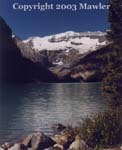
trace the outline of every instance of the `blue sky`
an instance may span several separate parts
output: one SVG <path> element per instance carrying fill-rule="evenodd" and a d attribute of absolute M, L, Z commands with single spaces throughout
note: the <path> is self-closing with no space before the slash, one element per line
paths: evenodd
<path fill-rule="evenodd" d="M 91 4 L 97 4 L 100 2 L 104 3 L 102 4 L 107 4 L 108 0 L 57 0 L 0 0 L 0 14 L 7 22 L 12 29 L 14 33 L 20 37 L 20 38 L 25 39 L 31 36 L 42 36 L 59 33 L 67 31 L 74 31 L 78 32 L 87 31 L 96 31 L 100 30 L 101 31 L 105 31 L 108 27 L 109 25 L 107 21 L 107 16 L 108 12 L 104 10 L 94 10 L 90 11 L 86 10 L 70 11 L 55 11 L 57 10 L 43 12 L 37 11 L 26 12 L 20 11 L 14 11 L 12 7 L 14 2 L 25 4 L 33 4 L 38 2 L 43 3 L 47 2 L 56 4 L 57 3 L 62 4 L 62 3 L 66 4 L 70 3 L 71 4 L 86 3 L 84 2 Z"/>

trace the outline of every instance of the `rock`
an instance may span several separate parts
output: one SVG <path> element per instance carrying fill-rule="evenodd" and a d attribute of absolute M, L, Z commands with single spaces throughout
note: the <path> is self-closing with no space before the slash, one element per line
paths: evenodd
<path fill-rule="evenodd" d="M 53 147 L 45 149 L 43 150 L 64 150 L 63 146 L 58 144 L 55 144 Z"/>
<path fill-rule="evenodd" d="M 71 71 L 70 75 L 71 77 L 72 78 L 79 81 L 92 82 L 98 82 L 102 81 L 102 80 L 105 76 L 106 75 L 104 71 L 103 71 L 106 66 L 108 57 L 106 56 L 110 55 L 111 51 L 113 53 L 115 50 L 113 45 L 112 44 L 108 44 L 108 45 L 98 49 L 99 50 L 95 51 L 89 53 L 84 57 L 80 59 L 79 63 L 75 66 L 74 67 Z"/>
<path fill-rule="evenodd" d="M 98 78 L 95 76 L 99 75 L 97 74 L 97 70 L 89 70 L 91 71 L 87 70 L 85 71 L 81 71 L 78 73 L 74 75 L 71 76 L 74 78 L 78 78 L 84 80 L 82 81 L 86 81 L 89 82 L 87 81 L 92 81 Z"/>
<path fill-rule="evenodd" d="M 37 63 L 35 62 L 39 62 L 39 64 L 45 67 L 48 66 L 48 58 L 44 55 L 39 52 L 33 50 L 29 43 L 27 44 L 24 43 L 20 38 L 15 35 L 13 38 L 14 41 L 18 48 L 20 49 L 21 53 L 23 56 L 24 57 L 30 60 L 32 60 L 30 61 Z"/>
<path fill-rule="evenodd" d="M 54 146 L 54 148 L 56 148 L 61 149 L 61 150 L 65 148 L 65 145 L 67 145 L 68 139 L 68 137 L 60 134 L 61 135 L 55 135 L 54 139 L 56 143 Z"/>
<path fill-rule="evenodd" d="M 27 148 L 23 145 L 19 143 L 16 144 L 12 147 L 7 150 L 27 150 Z"/>
<path fill-rule="evenodd" d="M 44 149 L 45 150 L 53 150 L 53 147 L 48 148 Z"/>
<path fill-rule="evenodd" d="M 33 134 L 31 134 L 22 139 L 20 143 L 24 145 L 29 148 L 31 147 L 31 139 L 32 141 Z"/>
<path fill-rule="evenodd" d="M 67 141 L 64 145 L 64 148 L 67 149 L 68 149 L 71 144 L 75 139 L 75 132 L 72 128 L 70 129 L 71 128 L 68 128 L 64 129 L 61 133 L 61 134 L 63 137 L 67 137 Z"/>
<path fill-rule="evenodd" d="M 12 31 L 10 27 L 7 24 L 1 16 L 0 19 L 0 54 L 1 58 L 0 69 L 1 74 L 0 75 L 0 81 L 3 82 L 7 83 L 9 82 L 13 83 L 38 82 L 55 82 L 57 81 L 57 77 L 54 76 L 48 69 L 41 65 L 46 62 L 45 61 L 44 57 L 42 60 L 39 56 L 39 58 L 42 63 L 40 63 L 36 60 L 34 59 L 35 57 L 35 53 L 31 51 L 30 53 L 26 51 L 29 51 L 29 49 L 23 48 L 28 54 L 26 55 L 28 55 L 31 53 L 34 55 L 30 56 L 34 58 L 32 60 L 27 57 L 24 56 L 22 52 L 22 49 L 18 47 L 17 42 L 16 44 L 15 39 L 12 38 Z M 24 47 L 23 43 L 19 39 L 19 44 L 23 47 Z"/>
<path fill-rule="evenodd" d="M 120 150 L 120 147 L 117 146 L 117 147 L 103 148 L 99 148 L 99 150 Z M 92 150 L 94 149 L 89 149 Z"/>
<path fill-rule="evenodd" d="M 64 145 L 67 141 L 67 136 L 59 135 L 55 135 L 54 140 L 57 144 L 62 145 Z"/>
<path fill-rule="evenodd" d="M 55 144 L 53 148 L 53 150 L 64 150 L 63 145 L 59 144 Z"/>
<path fill-rule="evenodd" d="M 31 145 L 33 150 L 42 150 L 46 148 L 52 147 L 55 143 L 51 138 L 43 134 L 43 133 L 38 132 L 34 134 L 33 133 L 32 142 L 31 140 Z"/>
<path fill-rule="evenodd" d="M 5 143 L 1 146 L 4 150 L 7 150 L 13 146 L 14 145 L 7 142 Z"/>
<path fill-rule="evenodd" d="M 54 145 L 56 146 L 54 147 L 53 147 L 45 149 L 43 150 L 61 150 L 63 149 L 59 146 Z"/>
<path fill-rule="evenodd" d="M 75 141 L 70 145 L 69 150 L 88 150 L 88 146 L 86 145 L 85 141 L 83 141 L 81 137 L 77 135 L 75 138 Z"/>
<path fill-rule="evenodd" d="M 54 124 L 52 127 L 52 129 L 55 135 L 56 134 L 57 134 L 64 130 L 66 127 L 64 125 L 60 124 Z"/>

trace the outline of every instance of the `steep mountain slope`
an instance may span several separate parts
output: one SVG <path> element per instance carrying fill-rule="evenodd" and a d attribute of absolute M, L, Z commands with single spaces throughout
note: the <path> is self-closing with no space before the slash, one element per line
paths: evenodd
<path fill-rule="evenodd" d="M 69 82 L 90 81 L 88 82 L 97 81 L 101 81 L 104 75 L 102 71 L 105 66 L 106 66 L 108 58 L 109 53 L 111 53 L 112 49 L 108 44 L 106 37 L 105 39 L 106 34 L 99 31 L 97 32 L 87 32 L 77 33 L 72 31 L 44 37 L 32 37 L 27 39 L 23 41 L 18 37 L 16 35 L 12 35 L 12 31 L 10 28 L 2 18 L 0 18 L 0 42 L 1 70 L 2 74 L 1 74 L 2 81 L 11 82 L 65 82 Z"/>
<path fill-rule="evenodd" d="M 99 31 L 95 32 L 76 32 L 70 31 L 68 32 L 62 33 L 54 35 L 52 35 L 44 37 L 31 37 L 26 40 L 17 42 L 19 40 L 16 40 L 16 43 L 21 50 L 22 53 L 24 57 L 28 58 L 35 62 L 38 62 L 42 64 L 55 75 L 57 76 L 60 81 L 65 82 L 72 82 L 77 81 L 74 77 L 73 75 L 69 75 L 72 71 L 72 69 L 78 65 L 79 65 L 80 61 L 89 54 L 107 45 L 106 35 L 107 34 Z M 26 45 L 24 47 L 24 49 L 22 45 Z"/>
<path fill-rule="evenodd" d="M 82 59 L 80 61 L 78 65 L 74 67 L 70 73 L 71 78 L 75 79 L 73 80 L 81 81 L 94 82 L 98 81 L 98 82 L 102 81 L 103 77 L 107 76 L 106 75 L 105 69 L 110 60 L 110 58 L 114 58 L 116 53 L 116 48 L 113 47 L 115 46 L 111 43 L 112 44 L 109 44 L 87 55 Z"/>
<path fill-rule="evenodd" d="M 29 59 L 26 58 L 22 56 L 21 50 L 17 46 L 12 38 L 12 31 L 5 21 L 4 21 L 2 17 L 0 17 L 0 58 L 1 56 L 0 61 L 0 80 L 3 82 L 30 82 L 34 81 L 41 82 L 51 82 L 56 80 L 56 79 L 52 73 L 48 70 L 37 63 L 35 63 Z"/>
<path fill-rule="evenodd" d="M 79 33 L 71 31 L 68 32 L 62 33 L 54 35 L 52 35 L 44 37 L 31 37 L 26 40 L 22 41 L 27 45 L 29 46 L 37 53 L 44 54 L 44 52 L 47 52 L 47 55 L 49 62 L 55 65 L 59 65 L 68 64 L 66 63 L 71 64 L 73 60 L 69 60 L 68 57 L 70 58 L 71 55 L 75 56 L 76 55 L 83 55 L 90 52 L 94 51 L 103 46 L 106 45 L 107 41 L 106 43 L 105 33 L 99 32 L 101 31 L 95 32 L 83 32 Z M 66 60 L 65 58 L 66 56 Z"/>

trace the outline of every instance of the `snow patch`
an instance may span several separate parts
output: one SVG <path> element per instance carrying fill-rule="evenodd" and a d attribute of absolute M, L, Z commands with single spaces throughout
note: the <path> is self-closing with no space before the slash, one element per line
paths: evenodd
<path fill-rule="evenodd" d="M 61 61 L 57 62 L 53 62 L 54 65 L 63 65 L 63 62 Z"/>
<path fill-rule="evenodd" d="M 69 31 L 67 32 L 58 34 L 49 36 L 41 37 L 32 37 L 22 42 L 27 43 L 31 41 L 33 44 L 32 48 L 36 50 L 36 51 L 49 50 L 47 51 L 56 50 L 66 50 L 67 47 L 72 47 L 72 49 L 77 50 L 82 54 L 89 51 L 95 51 L 98 46 L 102 46 L 106 45 L 106 41 L 102 42 L 99 42 L 99 37 L 101 36 L 105 36 L 105 33 L 99 31 L 95 32 L 77 32 Z M 53 39 L 53 42 L 50 41 Z M 77 44 L 72 44 L 72 43 L 76 43 Z M 92 38 L 93 37 L 95 38 Z M 68 50 L 67 51 L 68 53 Z"/>
<path fill-rule="evenodd" d="M 16 36 L 13 34 L 12 37 L 13 38 Z"/>

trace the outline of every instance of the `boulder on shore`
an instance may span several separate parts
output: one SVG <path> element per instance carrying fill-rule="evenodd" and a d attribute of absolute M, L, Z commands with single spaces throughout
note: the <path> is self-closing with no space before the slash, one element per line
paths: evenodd
<path fill-rule="evenodd" d="M 43 133 L 38 132 L 34 134 L 33 135 L 31 142 L 31 146 L 33 150 L 38 150 L 47 148 L 52 147 L 55 143 L 51 138 L 43 134 Z"/>
<path fill-rule="evenodd" d="M 27 149 L 23 144 L 17 143 L 15 145 L 8 149 L 9 150 L 27 150 Z"/>
<path fill-rule="evenodd" d="M 69 150 L 88 150 L 88 147 L 84 140 L 78 135 L 76 135 L 75 140 L 71 145 L 70 144 Z"/>

